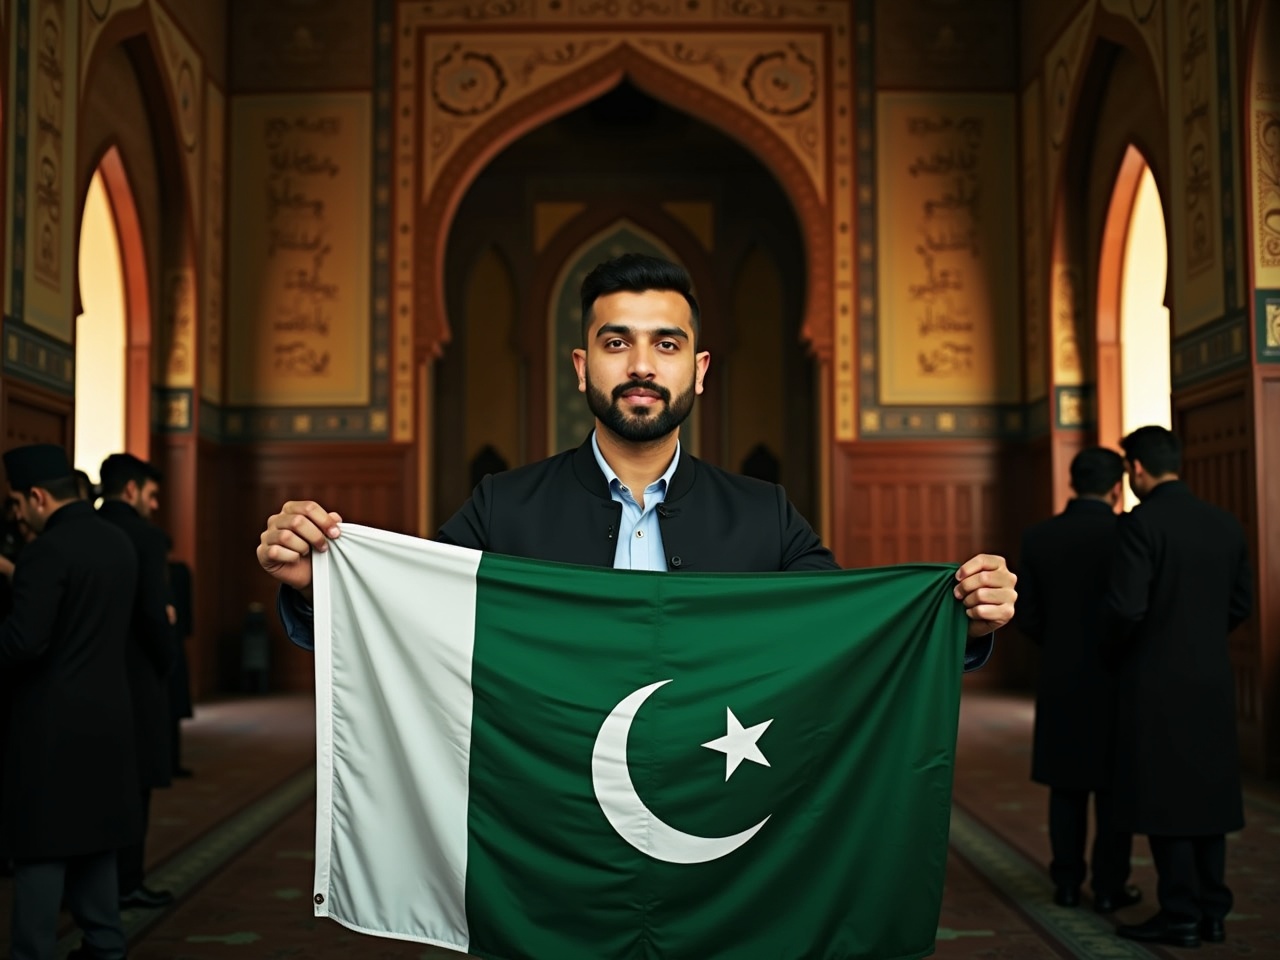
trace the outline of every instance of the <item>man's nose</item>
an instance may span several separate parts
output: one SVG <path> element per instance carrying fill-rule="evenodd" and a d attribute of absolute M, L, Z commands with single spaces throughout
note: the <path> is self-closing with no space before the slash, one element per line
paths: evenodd
<path fill-rule="evenodd" d="M 648 347 L 637 346 L 630 353 L 629 375 L 634 379 L 651 379 L 655 374 L 655 369 L 652 352 Z"/>

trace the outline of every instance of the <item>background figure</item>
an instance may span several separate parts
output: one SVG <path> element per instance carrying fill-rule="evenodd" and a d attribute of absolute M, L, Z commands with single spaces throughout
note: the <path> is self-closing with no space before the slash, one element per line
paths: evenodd
<path fill-rule="evenodd" d="M 97 498 L 97 492 L 87 473 L 82 470 L 76 470 L 74 474 L 80 499 L 88 502 L 92 504 Z"/>
<path fill-rule="evenodd" d="M 191 777 L 192 771 L 181 764 L 181 721 L 193 716 L 188 659 L 186 651 L 186 641 L 193 633 L 193 611 L 192 580 L 190 568 L 183 562 L 170 560 L 168 566 L 170 594 L 174 613 L 173 631 L 174 659 L 169 673 L 168 696 L 171 721 L 171 741 L 172 775 L 176 777 Z"/>
<path fill-rule="evenodd" d="M 1181 466 L 1181 443 L 1162 426 L 1140 427 L 1122 441 L 1130 485 L 1142 502 L 1120 521 L 1108 601 L 1109 636 L 1118 664 L 1120 719 L 1117 729 L 1117 812 L 1124 827 L 1148 835 L 1158 875 L 1159 912 L 1143 924 L 1120 927 L 1118 933 L 1132 939 L 1183 946 L 1225 940 L 1224 921 L 1233 899 L 1225 880 L 1225 834 L 1244 827 L 1234 695 L 1235 687 L 1226 636 L 1251 613 L 1251 581 L 1244 530 L 1232 514 L 1199 500 L 1177 476 Z"/>
<path fill-rule="evenodd" d="M 167 545 L 165 534 L 148 521 L 158 504 L 160 473 L 153 466 L 129 454 L 114 454 L 105 459 L 101 468 L 103 502 L 98 509 L 99 515 L 126 533 L 138 557 L 138 573 L 126 661 L 132 699 L 139 780 L 138 787 L 144 824 L 148 823 L 151 790 L 171 784 L 172 757 L 169 741 L 171 724 L 167 688 L 173 653 L 173 637 L 168 608 Z M 144 885 L 145 832 L 137 843 L 119 851 L 119 885 L 122 907 L 158 907 L 173 902 L 170 892 L 151 890 Z"/>
<path fill-rule="evenodd" d="M 1050 873 L 1055 886 L 1055 902 L 1062 906 L 1076 906 L 1086 874 L 1085 852 L 1089 796 L 1093 793 L 1096 828 L 1091 856 L 1094 905 L 1099 912 L 1110 912 L 1141 900 L 1139 890 L 1127 885 L 1133 835 L 1115 829 L 1112 790 L 1116 684 L 1102 662 L 1102 611 L 1114 545 L 1124 466 L 1121 455 L 1103 447 L 1084 448 L 1071 462 L 1071 485 L 1076 494 L 1063 512 L 1026 530 L 1022 543 L 1017 626 L 1042 649 L 1037 687 L 1032 779 L 1049 787 L 1049 832 L 1052 854 Z"/>
<path fill-rule="evenodd" d="M 84 950 L 94 957 L 115 960 L 126 955 L 117 899 L 116 849 L 135 840 L 142 831 L 125 659 L 137 565 L 130 541 L 81 502 L 65 451 L 53 445 L 33 445 L 3 454 L 12 495 L 38 535 L 24 550 L 15 575 L 12 613 L 0 624 L 0 666 L 13 680 L 12 722 L 5 745 L 0 847 L 15 860 L 12 951 L 13 960 L 51 960 L 56 955 L 59 907 L 64 897 L 84 935 Z"/>

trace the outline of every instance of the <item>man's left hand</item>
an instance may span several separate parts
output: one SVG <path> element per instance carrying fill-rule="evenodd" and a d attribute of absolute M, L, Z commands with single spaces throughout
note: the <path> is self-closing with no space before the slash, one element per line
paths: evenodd
<path fill-rule="evenodd" d="M 968 634 L 972 638 L 983 637 L 1008 624 L 1013 617 L 1017 595 L 1015 588 L 1017 577 L 1008 567 L 1004 557 L 983 554 L 974 557 L 961 566 L 956 574 L 957 584 L 953 595 L 966 606 L 966 615 L 970 621 Z"/>

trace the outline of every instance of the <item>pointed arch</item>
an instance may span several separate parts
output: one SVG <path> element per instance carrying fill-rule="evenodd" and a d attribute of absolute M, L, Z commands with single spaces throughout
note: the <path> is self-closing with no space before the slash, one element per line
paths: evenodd
<path fill-rule="evenodd" d="M 146 249 L 133 189 L 119 149 L 113 143 L 103 155 L 95 168 L 101 176 L 114 221 L 120 252 L 126 313 L 125 347 L 126 352 L 125 387 L 126 418 L 125 423 L 125 439 L 127 451 L 145 460 L 149 457 L 151 428 L 150 415 L 152 324 L 151 303 Z M 78 207 L 82 212 L 87 185 Z"/>
<path fill-rule="evenodd" d="M 463 195 L 496 154 L 526 133 L 601 96 L 626 79 L 646 93 L 725 132 L 760 159 L 778 181 L 796 213 L 805 245 L 809 294 L 803 330 L 816 353 L 829 353 L 833 334 L 833 274 L 830 244 L 832 222 L 804 168 L 775 132 L 738 105 L 711 92 L 691 87 L 686 79 L 626 43 L 609 56 L 579 68 L 533 96 L 518 101 L 477 128 L 449 159 L 416 221 L 427 226 L 415 238 L 415 260 L 421 267 L 415 293 L 416 340 L 420 351 L 437 355 L 449 336 L 443 277 L 448 234 Z"/>

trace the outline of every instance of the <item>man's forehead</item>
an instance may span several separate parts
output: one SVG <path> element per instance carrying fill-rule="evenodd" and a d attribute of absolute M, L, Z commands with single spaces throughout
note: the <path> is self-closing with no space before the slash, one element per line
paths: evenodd
<path fill-rule="evenodd" d="M 651 290 L 642 292 L 620 291 L 600 296 L 592 306 L 593 328 L 606 323 L 625 323 L 629 325 L 638 325 L 646 321 L 656 325 L 679 325 L 692 331 L 692 313 L 690 305 L 680 292 L 667 290 Z"/>

